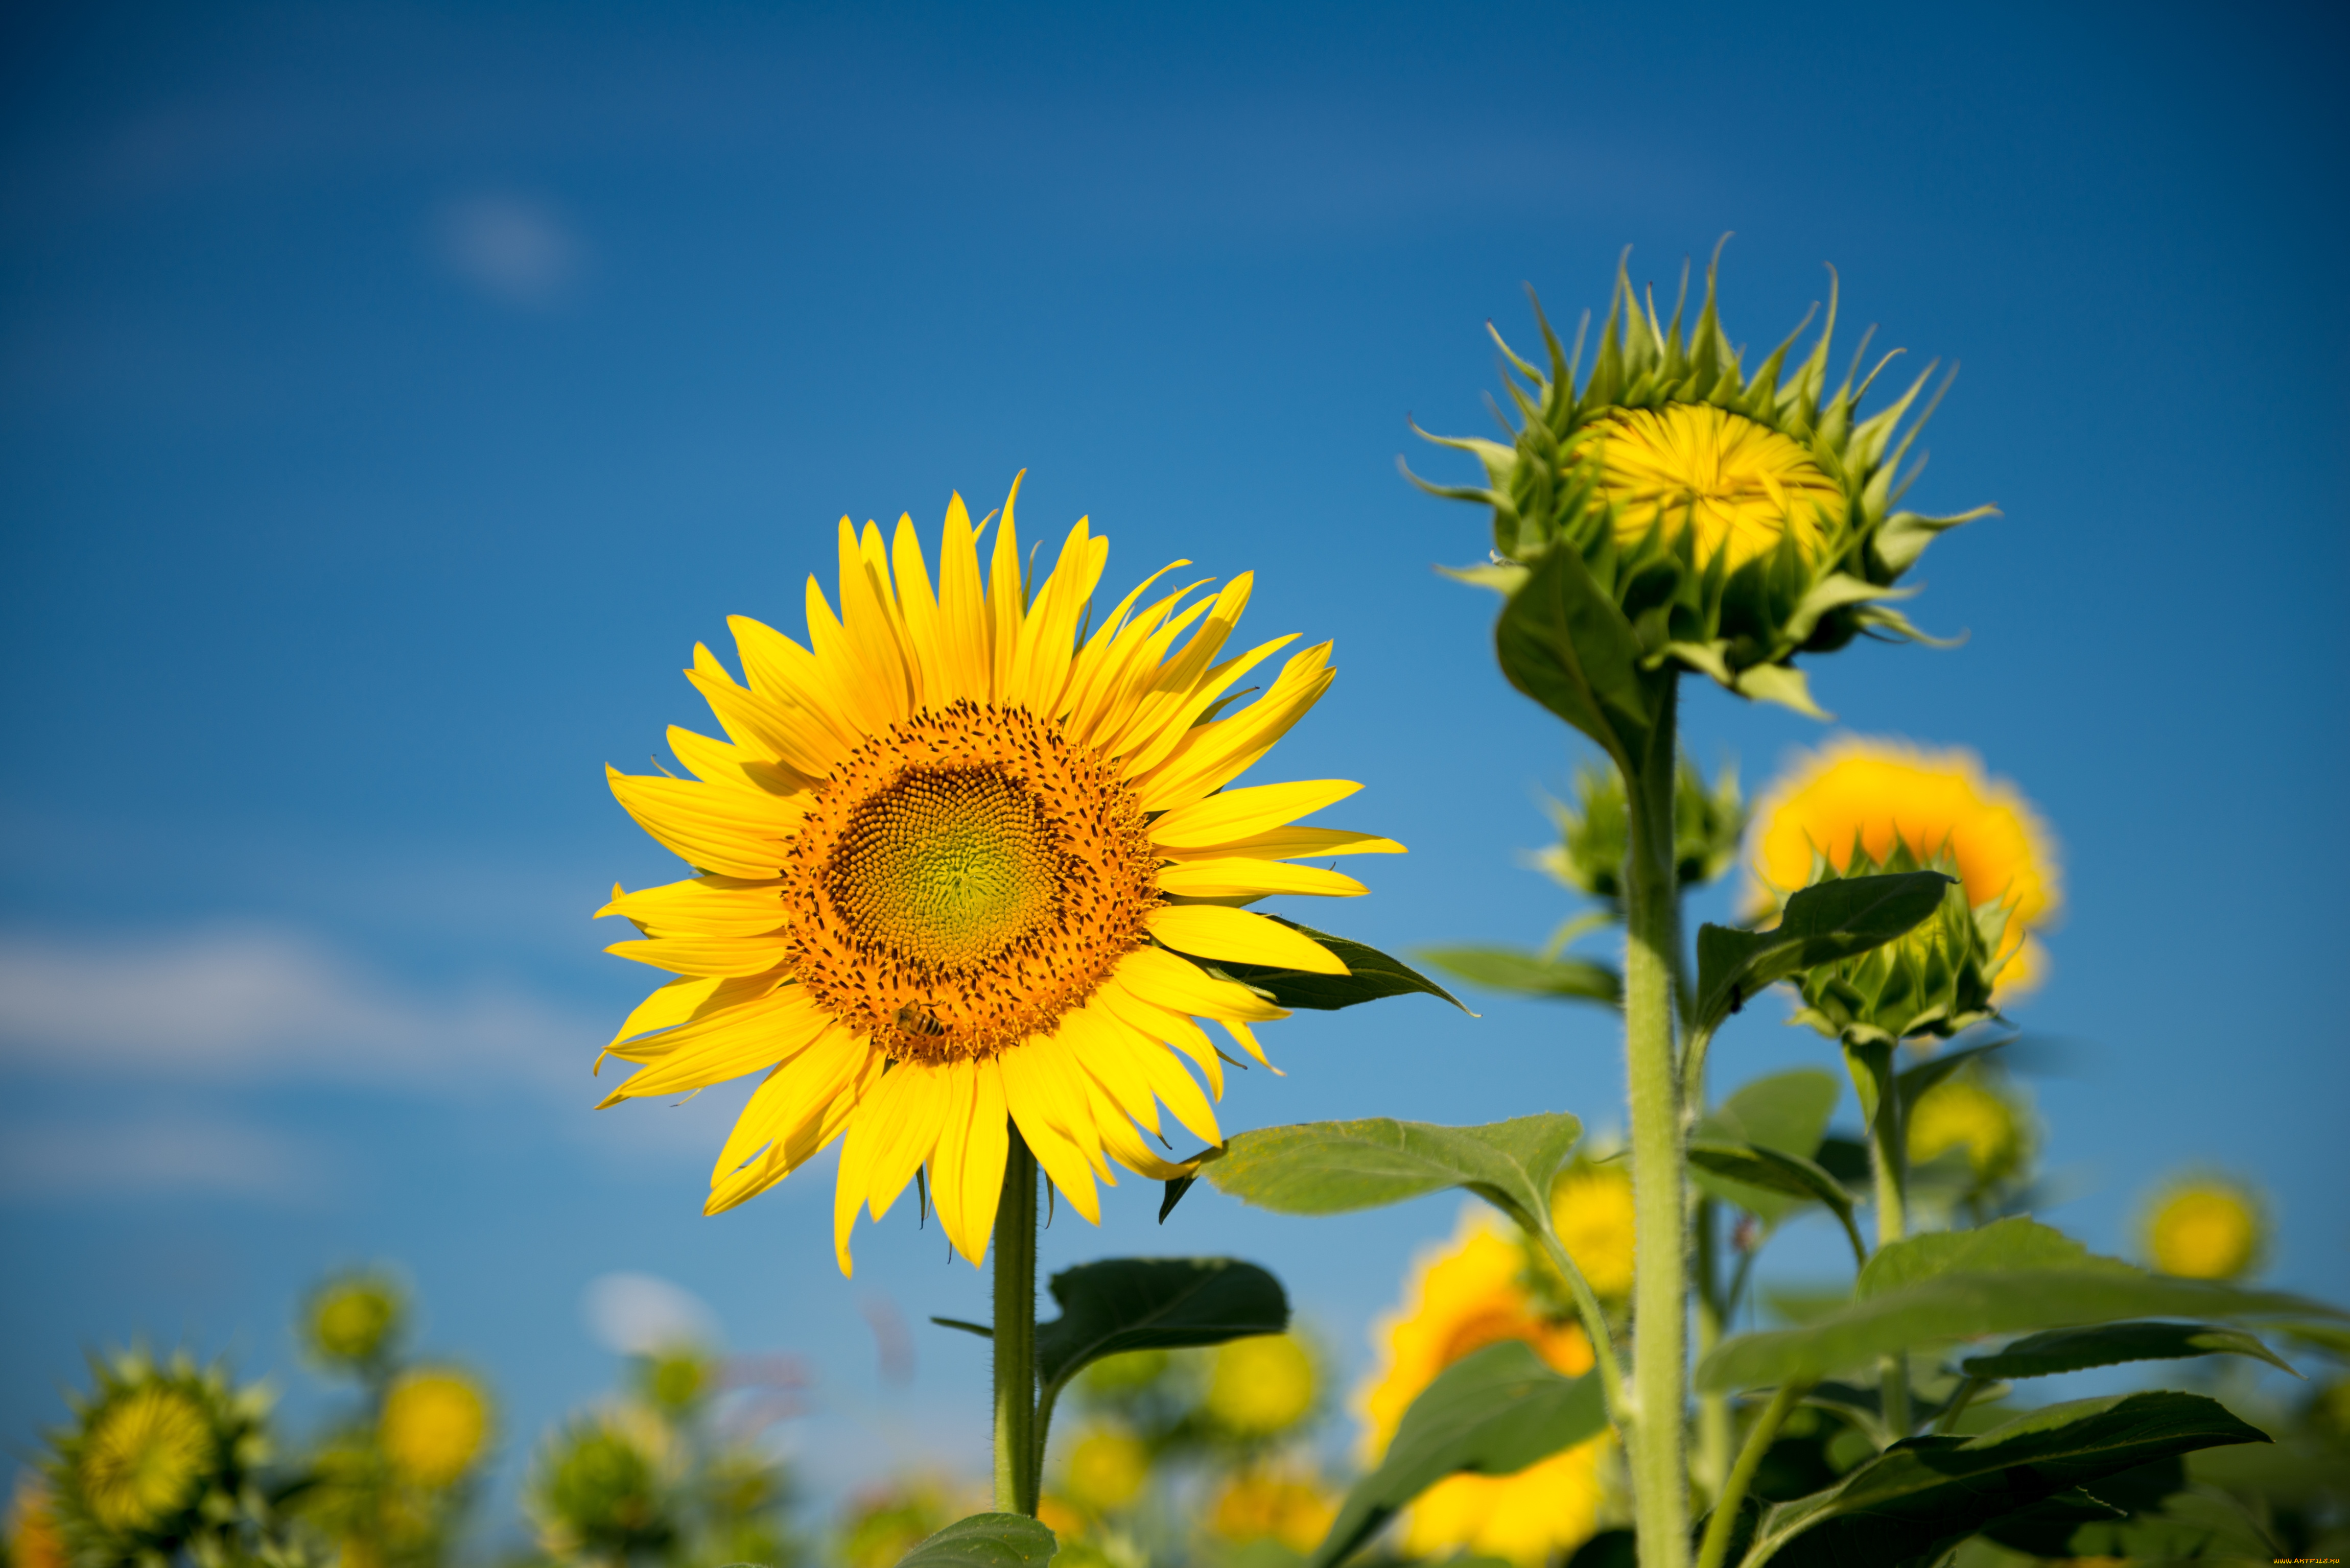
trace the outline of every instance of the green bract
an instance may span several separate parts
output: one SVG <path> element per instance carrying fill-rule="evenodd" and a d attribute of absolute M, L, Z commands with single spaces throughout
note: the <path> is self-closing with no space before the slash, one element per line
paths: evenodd
<path fill-rule="evenodd" d="M 1886 860 L 1877 863 L 1856 839 L 1843 871 L 1825 856 L 1815 856 L 1812 887 L 1867 876 L 1935 870 L 1951 876 L 1938 909 L 1904 935 L 1860 954 L 1809 969 L 1794 977 L 1804 1004 L 1794 1018 L 1849 1044 L 1886 1044 L 1918 1035 L 1946 1037 L 1997 1015 L 1990 999 L 2009 910 L 2002 902 L 1970 909 L 1947 854 L 1921 862 L 1898 836 Z"/>
<path fill-rule="evenodd" d="M 1830 391 L 1828 357 L 1837 306 L 1833 270 L 1825 321 L 1808 355 L 1789 372 L 1786 358 L 1810 317 L 1749 374 L 1721 324 L 1716 306 L 1716 256 L 1695 323 L 1684 332 L 1686 288 L 1669 322 L 1635 291 L 1623 263 L 1590 373 L 1581 381 L 1582 336 L 1570 357 L 1535 305 L 1549 362 L 1545 372 L 1494 339 L 1527 384 L 1503 372 L 1516 420 L 1503 416 L 1510 441 L 1421 435 L 1478 457 L 1487 474 L 1484 486 L 1420 485 L 1434 494 L 1489 504 L 1495 523 L 1492 562 L 1452 574 L 1514 594 L 1534 563 L 1562 545 L 1573 549 L 1636 635 L 1645 670 L 1677 662 L 1743 694 L 1816 712 L 1793 656 L 1836 649 L 1863 631 L 1918 639 L 1923 636 L 1889 604 L 1908 594 L 1895 585 L 1938 533 L 1991 509 L 1938 518 L 1893 509 L 1918 470 L 1899 472 L 1926 414 L 1902 427 L 1933 370 L 1932 365 L 1889 403 L 1864 419 L 1858 406 L 1892 354 L 1856 381 L 1866 337 L 1842 382 Z M 1710 405 L 1793 442 L 1842 504 L 1817 511 L 1817 530 L 1788 528 L 1773 546 L 1737 561 L 1729 548 L 1701 556 L 1696 530 L 1662 506 L 1644 529 L 1636 515 L 1621 523 L 1600 482 L 1596 442 L 1630 410 L 1667 410 L 1677 405 Z"/>

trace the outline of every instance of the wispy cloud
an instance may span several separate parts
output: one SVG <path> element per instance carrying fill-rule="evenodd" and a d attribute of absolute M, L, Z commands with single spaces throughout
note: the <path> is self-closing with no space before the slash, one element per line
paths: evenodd
<path fill-rule="evenodd" d="M 435 234 L 440 257 L 458 276 L 502 303 L 540 309 L 561 302 L 577 284 L 586 258 L 586 248 L 573 228 L 546 203 L 508 194 L 484 192 L 450 203 L 437 217 Z"/>
<path fill-rule="evenodd" d="M 397 986 L 296 933 L 270 928 L 223 927 L 159 937 L 69 940 L 0 933 L 0 1060 L 16 1071 L 105 1077 L 133 1071 L 144 1077 L 218 1082 L 317 1082 L 452 1087 L 526 1082 L 559 1087 L 575 1099 L 588 1091 L 584 1067 L 599 1038 L 593 1025 L 520 992 L 483 989 L 440 996 Z"/>
<path fill-rule="evenodd" d="M 0 1195 L 12 1199 L 106 1198 L 161 1193 L 192 1197 L 234 1197 L 286 1207 L 306 1207 L 320 1201 L 332 1191 L 332 1167 L 312 1145 L 287 1133 L 248 1122 L 172 1113 L 121 1120 L 28 1124 L 0 1128 Z"/>

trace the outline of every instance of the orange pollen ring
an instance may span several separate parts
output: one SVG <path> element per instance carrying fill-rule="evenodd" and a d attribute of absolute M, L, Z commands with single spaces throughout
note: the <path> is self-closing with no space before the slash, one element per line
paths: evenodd
<path fill-rule="evenodd" d="M 823 784 L 782 866 L 782 897 L 790 919 L 793 971 L 813 998 L 891 1057 L 936 1064 L 989 1057 L 1053 1027 L 1063 1014 L 1085 1002 L 1122 957 L 1145 944 L 1144 917 L 1162 900 L 1140 803 L 1106 759 L 1069 744 L 1058 726 L 1024 709 L 962 701 L 922 712 L 866 740 Z"/>

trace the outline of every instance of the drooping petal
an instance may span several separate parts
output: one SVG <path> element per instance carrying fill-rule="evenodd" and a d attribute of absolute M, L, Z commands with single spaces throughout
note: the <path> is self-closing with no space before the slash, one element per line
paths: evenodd
<path fill-rule="evenodd" d="M 1217 905 L 1165 906 L 1146 919 L 1153 936 L 1178 951 L 1200 957 L 1331 974 L 1349 973 L 1344 963 L 1320 944 L 1288 927 L 1249 911 Z"/>

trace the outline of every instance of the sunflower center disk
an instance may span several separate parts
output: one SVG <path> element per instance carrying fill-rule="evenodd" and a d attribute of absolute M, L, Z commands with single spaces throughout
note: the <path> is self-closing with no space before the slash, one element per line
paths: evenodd
<path fill-rule="evenodd" d="M 1774 548 L 1790 532 L 1807 556 L 1820 544 L 1824 524 L 1841 521 L 1845 509 L 1843 493 L 1801 445 L 1769 427 L 1710 405 L 1673 404 L 1659 410 L 1626 410 L 1599 421 L 1598 474 L 1601 488 L 1617 510 L 1617 536 L 1627 544 L 1644 535 L 1661 515 L 1668 528 L 1692 528 L 1700 566 L 1725 550 L 1731 570 Z"/>
<path fill-rule="evenodd" d="M 855 810 L 839 842 L 827 878 L 835 904 L 858 935 L 920 964 L 950 968 L 992 958 L 1056 910 L 1059 870 L 1051 826 L 1035 799 L 997 767 L 911 770 Z"/>
<path fill-rule="evenodd" d="M 1161 900 L 1140 805 L 1107 760 L 1069 744 L 1057 725 L 1025 711 L 963 701 L 928 711 L 868 738 L 824 784 L 782 871 L 796 980 L 837 1017 L 893 1058 L 939 1064 L 987 1057 L 1052 1029 L 1064 1013 L 1084 1003 L 1120 959 L 1145 943 L 1144 916 Z"/>

